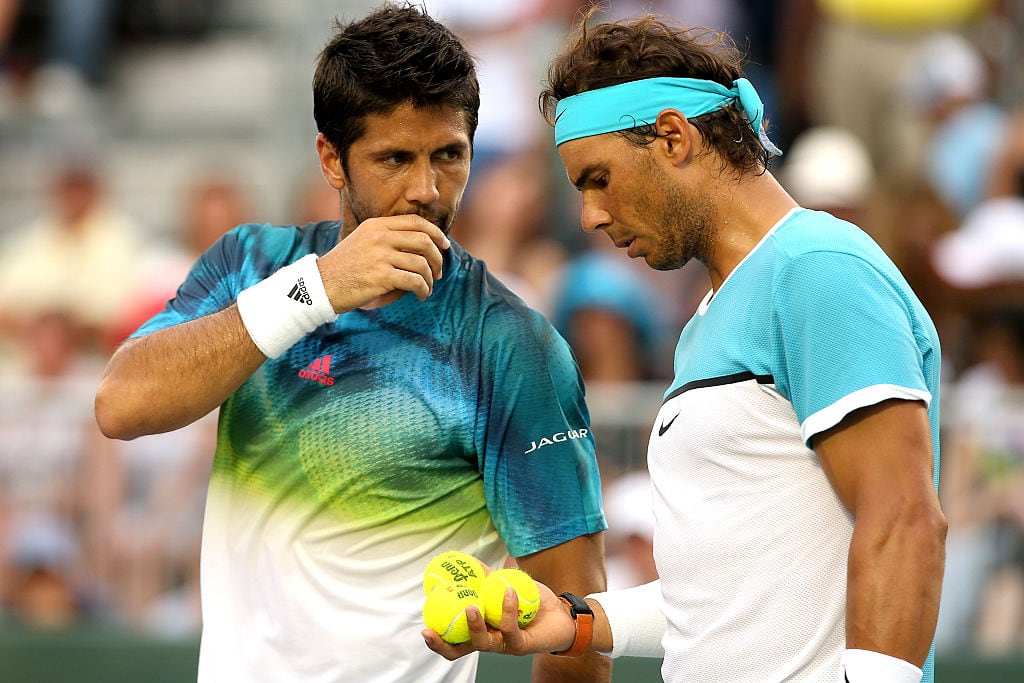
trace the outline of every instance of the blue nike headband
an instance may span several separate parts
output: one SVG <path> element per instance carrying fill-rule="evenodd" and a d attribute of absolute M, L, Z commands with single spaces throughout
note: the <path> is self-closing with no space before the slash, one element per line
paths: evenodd
<path fill-rule="evenodd" d="M 678 109 L 689 119 L 738 103 L 764 148 L 773 155 L 781 155 L 781 151 L 770 141 L 762 128 L 764 106 L 752 84 L 745 78 L 735 79 L 732 88 L 727 88 L 717 82 L 691 78 L 658 77 L 633 81 L 580 93 L 560 100 L 556 106 L 555 129 L 555 146 L 574 139 L 629 129 L 653 123 L 660 112 L 670 108 Z"/>

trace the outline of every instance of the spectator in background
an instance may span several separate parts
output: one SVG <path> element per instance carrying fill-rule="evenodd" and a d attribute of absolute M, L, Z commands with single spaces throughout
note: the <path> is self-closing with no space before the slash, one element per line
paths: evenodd
<path fill-rule="evenodd" d="M 185 190 L 182 231 L 185 255 L 191 262 L 217 241 L 230 228 L 253 219 L 254 211 L 251 200 L 244 186 L 229 172 L 209 172 L 198 176 Z"/>
<path fill-rule="evenodd" d="M 607 556 L 608 590 L 614 590 L 642 585 L 658 579 L 653 547 L 655 526 L 650 477 L 646 470 L 635 470 L 611 479 L 605 487 L 604 494 L 605 513 L 609 526 L 607 534 Z"/>
<path fill-rule="evenodd" d="M 535 148 L 491 157 L 488 161 L 474 162 L 472 178 L 466 192 L 462 208 L 452 230 L 452 236 L 468 250 L 486 263 L 489 270 L 529 305 L 551 318 L 552 303 L 567 257 L 566 251 L 560 243 L 551 237 L 552 230 L 548 224 L 549 191 L 551 178 L 544 153 Z"/>
<path fill-rule="evenodd" d="M 993 516 L 994 565 L 986 583 L 977 619 L 977 647 L 987 655 L 1004 656 L 1024 651 L 1024 307 L 993 311 L 978 328 L 979 371 L 962 377 L 960 385 L 966 400 L 976 400 L 971 415 L 977 418 L 976 445 L 979 449 L 976 473 L 985 481 Z"/>
<path fill-rule="evenodd" d="M 559 290 L 554 300 L 553 321 L 573 349 L 586 382 L 636 382 L 666 377 L 666 362 L 669 342 L 669 300 L 651 284 L 642 264 L 623 260 L 609 240 L 599 240 L 589 249 L 575 256 L 564 270 Z"/>
<path fill-rule="evenodd" d="M 925 153 L 925 168 L 928 180 L 947 204 L 962 218 L 983 200 L 988 193 L 997 154 L 1007 135 L 1007 114 L 991 98 L 988 66 L 970 41 L 958 33 L 940 32 L 926 39 L 912 59 L 907 74 L 906 85 L 920 111 L 926 116 L 929 127 Z"/>
<path fill-rule="evenodd" d="M 976 647 L 991 655 L 1005 655 L 1024 645 L 1024 465 L 1024 327 L 1024 198 L 1009 186 L 1010 194 L 985 200 L 970 211 L 959 228 L 939 239 L 931 253 L 935 271 L 954 291 L 968 323 L 963 363 L 950 401 L 954 409 L 945 431 L 951 454 L 944 471 L 944 507 L 949 513 L 950 564 L 947 568 L 949 605 L 941 615 L 936 644 L 949 649 Z M 1013 145 L 1009 145 L 994 167 L 993 183 L 1014 177 Z"/>
<path fill-rule="evenodd" d="M 1024 107 L 1013 112 L 1009 118 L 1004 136 L 999 146 L 999 151 L 994 160 L 989 179 L 988 197 L 993 198 L 1009 196 L 1024 197 Z"/>
<path fill-rule="evenodd" d="M 253 220 L 254 212 L 251 200 L 243 186 L 227 172 L 207 171 L 197 175 L 185 185 L 181 200 L 182 213 L 179 219 L 179 227 L 171 244 L 157 242 L 146 247 L 137 271 L 138 275 L 127 300 L 121 308 L 121 313 L 109 329 L 108 340 L 111 350 L 140 325 L 161 310 L 174 295 L 178 285 L 183 281 L 190 267 L 203 252 L 232 227 Z"/>
<path fill-rule="evenodd" d="M 1018 196 L 997 197 L 984 202 L 968 214 L 958 229 L 941 237 L 935 244 L 932 259 L 936 271 L 952 286 L 961 290 L 988 290 L 991 295 L 1003 298 L 1016 299 L 1024 282 L 1024 197 Z"/>
<path fill-rule="evenodd" d="M 795 140 L 792 146 L 785 154 L 779 174 L 779 180 L 792 197 L 803 207 L 830 212 L 838 218 L 865 226 L 870 201 L 875 188 L 875 172 L 867 149 L 857 136 L 845 129 L 833 126 L 820 126 L 803 131 Z"/>
<path fill-rule="evenodd" d="M 89 513 L 82 527 L 82 539 L 94 575 L 109 589 L 109 601 L 127 625 L 161 636 L 199 635 L 201 621 L 199 594 L 200 545 L 205 494 L 216 443 L 217 414 L 211 414 L 196 422 L 174 431 L 142 437 L 128 443 L 98 437 L 92 440 L 83 468 L 82 481 L 94 494 L 88 505 Z"/>
<path fill-rule="evenodd" d="M 40 515 L 26 518 L 14 529 L 9 540 L 10 546 L 9 570 L 0 595 L 0 604 L 8 610 L 11 620 L 30 629 L 57 630 L 72 626 L 88 612 L 88 605 L 84 593 L 77 584 L 79 551 L 77 540 L 67 525 L 50 516 Z"/>
<path fill-rule="evenodd" d="M 969 366 L 959 377 L 949 401 L 952 407 L 945 435 L 949 455 L 943 471 L 943 506 L 949 520 L 948 559 L 939 623 L 936 633 L 936 647 L 945 650 L 976 648 L 990 655 L 1004 656 L 1024 647 L 1024 307 L 984 310 L 975 314 Z"/>
<path fill-rule="evenodd" d="M 326 181 L 320 172 L 315 172 L 302 179 L 295 191 L 292 206 L 297 225 L 304 225 L 308 223 L 341 219 L 341 207 L 337 193 Z"/>
<path fill-rule="evenodd" d="M 97 575 L 113 588 L 117 608 L 128 623 L 164 635 L 197 634 L 200 624 L 198 592 L 199 543 L 205 491 L 216 442 L 216 416 L 212 414 L 181 429 L 125 442 L 98 438 L 91 445 L 84 475 L 93 489 L 105 493 L 92 503 L 85 541 Z M 112 348 L 163 308 L 198 257 L 231 228 L 252 221 L 254 211 L 246 189 L 228 172 L 209 170 L 193 175 L 183 189 L 177 243 L 149 246 L 133 296 L 110 336 Z"/>
<path fill-rule="evenodd" d="M 957 230 L 945 236 L 934 248 L 932 258 L 935 268 L 946 281 L 959 290 L 971 293 L 973 302 L 983 301 L 989 307 L 997 305 L 1024 306 L 1024 111 L 1013 114 L 1010 119 L 993 164 L 989 184 L 988 198 L 975 207 L 964 219 Z"/>
<path fill-rule="evenodd" d="M 40 3 L 32 3 L 21 0 L 0 0 L 0 69 L 0 81 L 7 77 L 9 91 L 24 96 L 32 113 L 45 119 L 66 121 L 97 114 L 94 90 L 105 81 L 114 31 L 118 16 L 118 4 L 112 0 L 56 0 Z"/>
<path fill-rule="evenodd" d="M 906 86 L 905 73 L 927 39 L 940 31 L 964 31 L 996 4 L 989 0 L 789 0 L 783 4 L 780 22 L 788 29 L 780 34 L 779 60 L 780 102 L 785 108 L 783 118 L 790 122 L 804 121 L 804 125 L 837 125 L 852 131 L 868 148 L 875 170 L 883 177 L 921 175 L 928 132 L 925 120 Z"/>
<path fill-rule="evenodd" d="M 5 48 L 8 44 L 16 22 L 18 9 L 20 0 L 0 0 L 0 48 Z"/>
<path fill-rule="evenodd" d="M 11 231 L 9 240 L 0 248 L 0 328 L 16 326 L 44 311 L 63 310 L 74 324 L 83 327 L 90 343 L 97 343 L 123 311 L 139 278 L 134 266 L 142 252 L 140 225 L 108 200 L 103 171 L 97 157 L 71 150 L 68 159 L 57 166 L 46 199 L 49 205 L 45 214 L 35 221 Z"/>
<path fill-rule="evenodd" d="M 91 507 L 103 493 L 90 487 L 82 478 L 91 437 L 97 432 L 90 410 L 91 398 L 102 369 L 102 359 L 84 352 L 77 324 L 63 309 L 37 312 L 22 322 L 12 363 L 0 374 L 0 600 L 25 615 L 31 623 L 63 623 L 69 615 L 58 598 L 75 582 L 75 592 L 87 589 L 98 598 L 104 593 L 77 538 L 78 530 L 87 523 Z"/>

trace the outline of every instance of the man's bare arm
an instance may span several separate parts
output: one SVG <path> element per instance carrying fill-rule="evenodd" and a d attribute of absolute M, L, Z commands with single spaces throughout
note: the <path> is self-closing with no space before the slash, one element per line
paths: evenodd
<path fill-rule="evenodd" d="M 577 538 L 555 547 L 529 556 L 518 558 L 519 565 L 539 581 L 545 584 L 557 593 L 570 592 L 582 596 L 591 593 L 604 591 L 606 587 L 603 534 L 599 533 Z M 532 681 L 537 683 L 578 681 L 592 683 L 611 680 L 611 660 L 595 652 L 590 652 L 578 658 L 566 658 L 543 654 L 534 657 Z"/>
<path fill-rule="evenodd" d="M 825 472 L 844 505 L 856 519 L 849 555 L 846 628 L 847 648 L 873 651 L 904 660 L 920 668 L 926 659 L 934 635 L 944 567 L 946 523 L 933 486 L 933 462 L 927 408 L 920 402 L 892 400 L 857 411 L 814 440 L 814 447 Z"/>
<path fill-rule="evenodd" d="M 96 395 L 95 410 L 97 421 L 104 435 L 111 438 L 132 439 L 142 435 L 164 432 L 180 428 L 202 417 L 220 405 L 250 377 L 266 359 L 253 342 L 245 328 L 234 304 L 222 311 L 130 340 L 116 351 L 108 364 Z"/>
<path fill-rule="evenodd" d="M 246 329 L 236 303 L 223 310 L 128 342 L 112 356 L 98 390 L 95 405 L 97 421 L 104 434 L 111 438 L 125 439 L 177 429 L 197 420 L 219 406 L 267 360 Z M 414 214 L 368 219 L 316 262 L 334 313 L 346 312 L 369 303 L 386 304 L 411 290 L 421 301 L 432 293 L 434 281 L 441 276 L 442 250 L 448 247 L 448 239 L 438 227 Z"/>

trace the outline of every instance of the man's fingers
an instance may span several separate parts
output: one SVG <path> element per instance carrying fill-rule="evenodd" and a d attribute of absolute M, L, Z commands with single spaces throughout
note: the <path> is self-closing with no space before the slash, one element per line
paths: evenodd
<path fill-rule="evenodd" d="M 436 277 L 429 262 L 422 255 L 400 252 L 392 256 L 391 265 L 404 280 L 404 273 L 415 275 L 417 282 L 413 283 L 416 288 L 417 294 L 422 293 L 418 280 L 422 282 L 428 296 L 432 291 Z M 401 287 L 407 290 L 408 287 Z"/>
<path fill-rule="evenodd" d="M 514 588 L 508 587 L 505 591 L 502 603 L 502 616 L 500 622 L 500 629 L 505 649 L 514 653 L 522 651 L 522 639 L 523 635 L 518 623 L 518 596 Z"/>
<path fill-rule="evenodd" d="M 451 245 L 440 228 L 416 214 L 367 219 L 318 261 L 325 288 L 332 305 L 339 313 L 358 308 L 375 308 L 395 300 L 406 292 L 413 292 L 421 302 L 431 295 L 435 281 L 442 277 L 443 263 L 442 250 Z"/>
<path fill-rule="evenodd" d="M 408 231 L 392 231 L 377 233 L 374 238 L 376 243 L 373 247 L 390 252 L 407 253 L 424 259 L 429 268 L 433 279 L 439 279 L 442 273 L 443 257 L 440 249 L 432 240 L 429 235 L 419 231 L 406 230 Z M 414 270 L 414 268 L 402 266 L 406 270 Z M 391 262 L 395 263 L 392 258 Z"/>
<path fill-rule="evenodd" d="M 482 612 L 473 606 L 469 606 L 465 610 L 471 638 L 470 642 L 474 650 L 485 651 L 492 651 L 494 645 L 494 641 L 483 616 Z"/>
<path fill-rule="evenodd" d="M 368 285 L 375 285 L 381 289 L 381 293 L 375 299 L 360 307 L 366 308 L 368 304 L 378 303 L 377 299 L 387 294 L 396 294 L 388 298 L 389 302 L 398 298 L 406 292 L 413 292 L 420 301 L 424 300 L 432 293 L 435 279 L 430 266 L 425 258 L 418 254 L 403 252 L 391 252 L 372 266 L 365 276 L 364 282 Z"/>
<path fill-rule="evenodd" d="M 465 611 L 471 639 L 464 643 L 454 645 L 446 642 L 433 630 L 427 629 L 420 631 L 428 648 L 449 660 L 453 660 L 474 651 L 493 652 L 518 655 L 526 652 L 522 641 L 524 632 L 518 627 L 518 598 L 514 590 L 509 588 L 503 597 L 503 610 L 500 629 L 489 628 L 481 610 L 474 606 L 468 606 Z"/>
<path fill-rule="evenodd" d="M 452 644 L 446 642 L 434 631 L 430 629 L 424 629 L 421 633 L 425 643 L 429 649 L 449 660 L 453 661 L 475 650 L 470 643 Z"/>
<path fill-rule="evenodd" d="M 384 221 L 388 229 L 395 231 L 419 231 L 429 236 L 438 249 L 447 249 L 450 245 L 450 241 L 441 228 L 421 216 L 414 214 L 397 215 L 378 219 Z"/>

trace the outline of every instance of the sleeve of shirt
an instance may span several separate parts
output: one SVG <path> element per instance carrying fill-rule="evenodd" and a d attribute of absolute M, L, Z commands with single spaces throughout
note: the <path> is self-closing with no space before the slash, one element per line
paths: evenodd
<path fill-rule="evenodd" d="M 873 265 L 858 256 L 833 252 L 813 252 L 792 259 L 780 274 L 773 296 L 777 330 L 777 355 L 782 371 L 775 378 L 778 389 L 790 399 L 799 420 L 804 441 L 808 444 L 812 436 L 838 424 L 849 412 L 893 398 L 931 402 L 923 371 L 923 353 L 914 333 L 911 305 L 901 296 L 901 290 Z"/>
<path fill-rule="evenodd" d="M 481 467 L 487 505 L 495 526 L 513 556 L 518 557 L 545 549 L 583 535 L 602 531 L 607 527 L 601 505 L 601 488 L 593 435 L 590 430 L 582 379 L 567 343 L 542 316 L 528 309 L 502 308 L 489 314 L 483 339 L 482 392 L 479 418 L 483 443 Z"/>
<path fill-rule="evenodd" d="M 239 268 L 243 238 L 240 233 L 240 228 L 236 228 L 223 236 L 202 255 L 192 267 L 186 279 L 177 291 L 176 296 L 167 303 L 162 311 L 143 324 L 131 337 L 139 337 L 220 311 L 232 304 L 241 288 Z"/>

